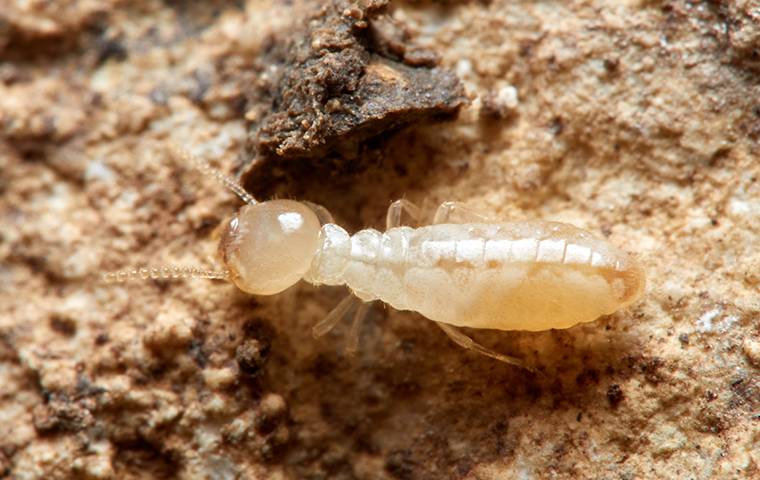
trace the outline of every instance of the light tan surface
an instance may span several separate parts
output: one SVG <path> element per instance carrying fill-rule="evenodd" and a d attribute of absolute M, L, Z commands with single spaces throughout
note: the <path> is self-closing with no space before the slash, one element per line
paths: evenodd
<path fill-rule="evenodd" d="M 172 160 L 165 150 L 171 140 L 231 171 L 245 138 L 244 120 L 234 114 L 240 77 L 267 39 L 297 17 L 300 4 L 249 0 L 241 10 L 231 2 L 96 2 L 68 2 L 61 14 L 44 13 L 45 2 L 12 1 L 1 12 L 0 96 L 0 471 L 22 478 L 190 478 L 542 478 L 750 478 L 759 472 L 760 184 L 757 44 L 759 27 L 751 2 L 509 2 L 408 2 L 395 13 L 423 37 L 463 79 L 474 101 L 455 122 L 401 132 L 383 145 L 381 161 L 354 177 L 310 178 L 280 188 L 280 195 L 323 203 L 347 227 L 381 226 L 389 201 L 406 195 L 430 212 L 443 200 L 460 200 L 503 218 L 560 220 L 581 226 L 640 256 L 650 280 L 644 300 L 626 311 L 569 330 L 534 333 L 471 332 L 489 347 L 527 359 L 544 373 L 544 379 L 458 348 L 421 316 L 376 307 L 362 331 L 362 350 L 353 360 L 342 353 L 346 325 L 316 342 L 309 329 L 341 299 L 343 290 L 302 285 L 276 296 L 254 298 L 225 283 L 197 280 L 112 286 L 97 283 L 100 271 L 145 264 L 200 264 L 215 255 L 219 227 L 240 204 L 231 195 Z"/>

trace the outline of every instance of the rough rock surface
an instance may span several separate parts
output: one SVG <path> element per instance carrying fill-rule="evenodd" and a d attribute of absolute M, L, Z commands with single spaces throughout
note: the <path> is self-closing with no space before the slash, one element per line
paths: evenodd
<path fill-rule="evenodd" d="M 348 1 L 327 2 L 314 16 L 307 17 L 307 30 L 283 32 L 284 39 L 275 39 L 273 49 L 260 60 L 267 66 L 266 77 L 270 87 L 266 101 L 250 102 L 247 114 L 253 118 L 253 150 L 264 157 L 293 158 L 322 158 L 332 150 L 347 150 L 344 144 L 353 144 L 370 135 L 423 118 L 455 112 L 464 101 L 463 92 L 455 76 L 449 72 L 427 68 L 412 68 L 421 63 L 426 67 L 436 63 L 435 52 L 407 48 L 401 26 L 394 25 L 391 17 L 383 13 L 389 1 L 374 1 L 363 7 L 355 7 Z M 355 135 L 349 135 L 359 130 L 365 135 Z"/>
<path fill-rule="evenodd" d="M 272 46 L 256 59 L 256 80 L 244 83 L 248 91 L 245 117 L 249 120 L 249 161 L 245 170 L 246 186 L 265 195 L 267 186 L 277 185 L 319 170 L 335 174 L 348 173 L 352 166 L 365 165 L 374 145 L 382 145 L 382 138 L 409 124 L 428 123 L 453 116 L 466 101 L 464 90 L 453 72 L 435 67 L 439 59 L 434 51 L 415 45 L 408 30 L 387 13 L 388 0 L 375 0 L 357 3 L 345 0 L 333 0 L 322 5 L 304 19 L 304 29 L 285 30 L 271 40 Z"/>
<path fill-rule="evenodd" d="M 0 15 L 0 474 L 12 478 L 469 478 L 754 478 L 760 470 L 760 148 L 760 82 L 757 71 L 760 30 L 757 1 L 549 1 L 393 2 L 392 18 L 408 27 L 420 45 L 440 53 L 440 67 L 454 69 L 474 101 L 449 123 L 416 126 L 383 138 L 370 162 L 353 174 L 306 175 L 269 188 L 279 195 L 322 202 L 344 226 L 381 226 L 388 202 L 403 195 L 432 211 L 440 201 L 456 199 L 503 218 L 541 218 L 574 222 L 639 255 L 650 279 L 645 299 L 627 310 L 569 330 L 532 333 L 471 331 L 480 342 L 520 357 L 543 374 L 537 376 L 459 349 L 423 317 L 376 306 L 362 331 L 362 352 L 354 359 L 342 353 L 346 326 L 315 342 L 309 332 L 345 292 L 300 285 L 278 296 L 253 298 L 224 283 L 198 280 L 105 285 L 98 280 L 102 271 L 143 264 L 210 264 L 221 224 L 239 203 L 228 193 L 166 155 L 168 143 L 182 144 L 230 172 L 248 161 L 240 79 L 255 59 L 314 4 L 255 0 L 246 2 L 66 1 L 54 12 L 50 2 L 9 0 Z"/>

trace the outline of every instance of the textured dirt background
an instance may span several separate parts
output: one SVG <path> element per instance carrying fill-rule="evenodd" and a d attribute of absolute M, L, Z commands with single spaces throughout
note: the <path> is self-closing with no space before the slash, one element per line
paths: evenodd
<path fill-rule="evenodd" d="M 460 77 L 473 101 L 455 120 L 443 125 L 421 125 L 388 137 L 358 174 L 312 174 L 272 187 L 278 194 L 322 202 L 348 227 L 381 226 L 388 202 L 404 195 L 432 211 L 440 201 L 456 199 L 505 218 L 546 218 L 581 225 L 640 255 L 650 277 L 646 298 L 630 309 L 574 329 L 539 333 L 470 332 L 485 344 L 523 358 L 545 374 L 542 378 L 459 349 L 423 317 L 376 307 L 362 332 L 362 352 L 354 360 L 343 355 L 344 327 L 316 342 L 309 330 L 343 296 L 343 291 L 300 285 L 274 298 L 253 298 L 220 281 L 153 282 L 114 286 L 98 282 L 102 271 L 143 264 L 211 264 L 219 226 L 239 204 L 231 195 L 166 155 L 168 142 L 183 144 L 230 172 L 245 164 L 246 124 L 239 111 L 239 76 L 272 36 L 289 29 L 305 8 L 299 1 L 7 1 L 0 12 L 0 477 L 20 478 L 469 478 L 752 478 L 760 472 L 760 23 L 758 1 L 556 1 L 396 2 L 395 14 Z"/>

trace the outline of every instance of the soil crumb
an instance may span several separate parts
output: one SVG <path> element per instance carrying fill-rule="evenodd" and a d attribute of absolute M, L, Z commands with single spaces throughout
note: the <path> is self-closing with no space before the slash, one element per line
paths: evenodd
<path fill-rule="evenodd" d="M 389 0 L 358 2 L 334 0 L 321 6 L 304 21 L 302 30 L 286 32 L 273 40 L 271 48 L 262 60 L 267 69 L 250 95 L 246 117 L 249 121 L 249 151 L 259 160 L 246 176 L 260 183 L 271 183 L 270 172 L 275 167 L 296 170 L 310 169 L 314 160 L 331 159 L 330 168 L 348 161 L 358 161 L 367 142 L 411 124 L 452 118 L 467 101 L 463 87 L 453 72 L 437 67 L 440 58 L 433 50 L 416 45 L 408 29 L 388 13 Z M 296 160 L 306 160 L 295 165 L 288 163 Z"/>

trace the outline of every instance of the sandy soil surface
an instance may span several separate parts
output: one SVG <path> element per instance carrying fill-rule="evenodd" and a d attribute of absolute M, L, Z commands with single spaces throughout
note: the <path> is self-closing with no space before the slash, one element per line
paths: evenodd
<path fill-rule="evenodd" d="M 181 0 L 6 0 L 0 10 L 0 477 L 24 479 L 113 478 L 451 479 L 558 478 L 756 478 L 760 471 L 760 6 L 757 1 L 392 1 L 384 44 L 349 43 L 361 68 L 315 95 L 316 107 L 297 112 L 306 121 L 280 129 L 284 98 L 277 79 L 298 59 L 285 44 L 319 49 L 317 2 L 264 0 L 194 2 Z M 361 351 L 354 359 L 344 353 L 347 324 L 316 341 L 309 331 L 346 293 L 302 284 L 274 297 L 248 297 L 226 282 L 198 280 L 103 284 L 102 272 L 143 265 L 217 265 L 216 248 L 221 228 L 241 202 L 167 153 L 172 142 L 185 147 L 231 174 L 242 174 L 253 195 L 295 198 L 322 203 L 346 228 L 382 227 L 389 202 L 406 196 L 431 214 L 441 201 L 458 200 L 503 219 L 543 218 L 577 224 L 640 256 L 649 278 L 644 299 L 624 311 L 569 330 L 532 333 L 469 331 L 483 345 L 523 358 L 539 376 L 460 349 L 420 315 L 375 306 L 361 332 Z M 424 77 L 433 93 L 448 78 L 442 101 L 409 103 L 406 96 L 349 124 L 336 121 L 342 102 L 377 93 L 363 75 L 372 70 L 381 83 L 395 77 L 383 69 Z M 332 140 L 324 150 L 290 134 L 298 125 Z M 355 23 L 386 1 L 370 0 L 348 7 Z M 288 137 L 298 149 L 276 149 Z M 299 74 L 286 77 L 299 90 Z"/>

